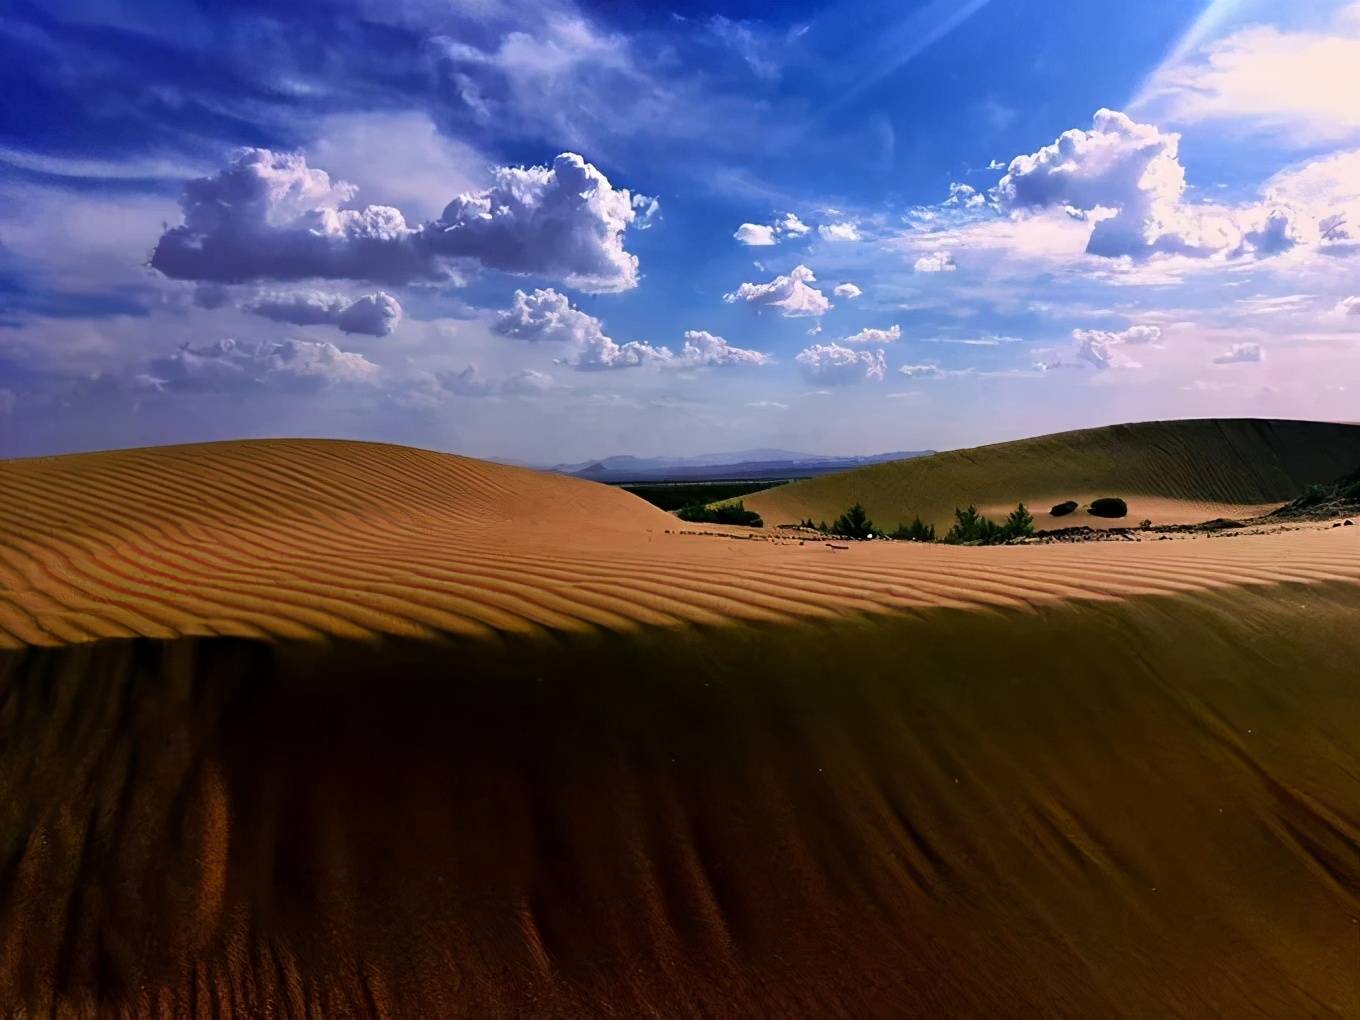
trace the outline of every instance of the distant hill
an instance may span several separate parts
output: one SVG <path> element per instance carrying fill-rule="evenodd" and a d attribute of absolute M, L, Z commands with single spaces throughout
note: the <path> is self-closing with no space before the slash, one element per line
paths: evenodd
<path fill-rule="evenodd" d="M 775 449 L 754 449 L 727 453 L 713 453 L 687 457 L 659 457 L 647 458 L 624 455 L 577 463 L 556 465 L 546 470 L 612 484 L 633 482 L 747 480 L 779 478 L 806 478 L 869 465 L 924 456 L 934 451 L 900 451 L 862 456 L 827 456 Z"/>
<path fill-rule="evenodd" d="M 1040 528 L 1138 523 L 1143 517 L 1160 524 L 1204 521 L 1294 499 L 1311 483 L 1330 481 L 1360 467 L 1360 426 L 1317 422 L 1249 419 L 1202 419 L 1128 424 L 1074 431 L 870 466 L 780 486 L 746 497 L 745 505 L 762 516 L 767 525 L 833 518 L 858 501 L 880 527 L 889 528 L 918 516 L 940 529 L 949 526 L 954 507 L 974 504 L 984 513 L 998 518 L 1020 501 L 1028 503 Z M 1082 513 L 1052 519 L 1050 506 L 1069 499 L 1083 504 L 1102 496 L 1117 496 L 1129 501 L 1128 518 L 1108 522 Z"/>

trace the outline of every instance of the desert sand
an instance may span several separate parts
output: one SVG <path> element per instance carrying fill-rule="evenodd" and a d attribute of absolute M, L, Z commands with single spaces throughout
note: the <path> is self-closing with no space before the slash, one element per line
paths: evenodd
<path fill-rule="evenodd" d="M 1148 519 L 1159 525 L 1195 523 L 1215 518 L 1253 517 L 1294 497 L 1308 484 L 1340 478 L 1360 464 L 1360 425 L 1253 419 L 1204 419 L 1140 423 L 1075 431 L 871 466 L 800 482 L 744 497 L 746 507 L 761 514 L 767 527 L 804 520 L 833 520 L 853 503 L 860 502 L 879 526 L 889 530 L 917 515 L 943 533 L 952 524 L 954 508 L 974 504 L 983 514 L 999 521 L 1022 500 L 1029 506 L 1039 528 L 1127 526 Z M 1081 511 L 1061 518 L 1049 517 L 1049 508 L 1072 499 L 1083 505 L 1106 495 L 1125 498 L 1130 512 L 1123 520 L 1103 519 Z"/>
<path fill-rule="evenodd" d="M 375 444 L 280 439 L 0 462 L 0 1006 L 14 1016 L 1360 1016 L 1360 526 L 1166 542 L 981 548 L 749 539 L 738 529 L 692 528 L 618 489 L 463 458 Z M 1240 503 L 1351 470 L 1341 429 L 1336 449 L 1243 463 L 1206 458 L 1217 479 L 1186 497 Z M 1264 429 L 1308 438 L 1291 423 L 1223 424 L 1221 435 Z M 1181 490 L 1144 468 L 1147 492 L 1174 499 Z M 1035 491 L 1083 497 L 1072 473 Z"/>

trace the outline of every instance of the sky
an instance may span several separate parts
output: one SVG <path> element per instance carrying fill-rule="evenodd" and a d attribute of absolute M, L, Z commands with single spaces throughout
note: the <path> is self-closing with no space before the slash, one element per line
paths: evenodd
<path fill-rule="evenodd" d="M 825 454 L 952 448 L 1118 421 L 1224 415 L 1356 420 L 1360 381 L 1360 2 L 1229 0 L 867 0 L 839 3 L 412 0 L 222 4 L 184 0 L 0 0 L 0 408 L 0 457 L 261 436 L 317 436 L 385 441 L 536 464 L 775 447 Z"/>

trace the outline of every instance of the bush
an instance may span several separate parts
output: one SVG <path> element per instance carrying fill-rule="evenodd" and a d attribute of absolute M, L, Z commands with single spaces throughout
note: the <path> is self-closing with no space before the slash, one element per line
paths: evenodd
<path fill-rule="evenodd" d="M 972 504 L 965 509 L 955 508 L 955 522 L 943 541 L 953 544 L 988 544 L 999 540 L 1003 530 L 1000 526 L 980 514 Z"/>
<path fill-rule="evenodd" d="M 677 512 L 677 516 L 684 521 L 694 523 L 709 523 L 726 524 L 753 527 L 763 527 L 763 521 L 759 514 L 745 509 L 741 500 L 734 503 L 711 507 L 700 504 L 694 504 L 683 508 Z"/>
<path fill-rule="evenodd" d="M 836 535 L 850 539 L 866 539 L 871 537 L 875 529 L 862 505 L 857 503 L 852 506 L 835 521 L 829 530 Z"/>
<path fill-rule="evenodd" d="M 1002 529 L 1007 539 L 1026 537 L 1034 533 L 1034 519 L 1022 501 L 1008 517 Z"/>
<path fill-rule="evenodd" d="M 935 541 L 936 535 L 934 524 L 923 524 L 918 514 L 909 525 L 899 525 L 896 530 L 891 533 L 889 537 L 896 540 L 931 542 Z"/>
<path fill-rule="evenodd" d="M 980 514 L 973 505 L 963 509 L 955 508 L 955 522 L 944 538 L 945 542 L 953 544 L 997 544 L 1034 534 L 1034 519 L 1024 504 L 1020 503 L 1011 513 L 1004 524 L 1000 525 Z"/>

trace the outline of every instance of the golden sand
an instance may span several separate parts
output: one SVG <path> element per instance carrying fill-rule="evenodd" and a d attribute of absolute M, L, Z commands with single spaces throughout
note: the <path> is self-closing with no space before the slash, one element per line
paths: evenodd
<path fill-rule="evenodd" d="M 1182 541 L 972 549 L 881 543 L 829 545 L 699 534 L 621 490 L 397 446 L 276 440 L 0 463 L 0 1013 L 19 1016 L 1360 1016 L 1360 527 Z"/>

